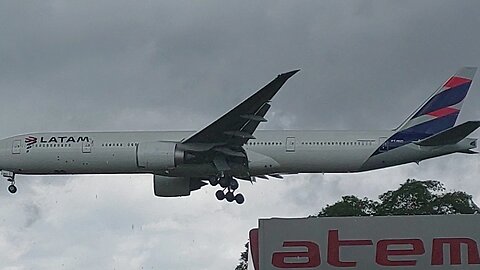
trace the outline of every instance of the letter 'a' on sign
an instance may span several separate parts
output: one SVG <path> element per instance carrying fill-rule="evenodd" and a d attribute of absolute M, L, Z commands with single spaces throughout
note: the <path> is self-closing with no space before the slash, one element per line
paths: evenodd
<path fill-rule="evenodd" d="M 279 268 L 314 268 L 319 266 L 321 262 L 319 246 L 316 243 L 308 241 L 286 241 L 283 243 L 283 247 L 291 247 L 302 248 L 307 251 L 293 251 L 277 252 L 273 254 L 272 259 L 272 265 Z"/>
<path fill-rule="evenodd" d="M 354 261 L 341 261 L 340 256 L 340 247 L 357 246 L 366 246 L 373 245 L 373 240 L 339 240 L 339 234 L 338 230 L 329 230 L 328 235 L 328 252 L 327 259 L 329 264 L 333 266 L 340 267 L 354 267 L 358 264 Z"/>

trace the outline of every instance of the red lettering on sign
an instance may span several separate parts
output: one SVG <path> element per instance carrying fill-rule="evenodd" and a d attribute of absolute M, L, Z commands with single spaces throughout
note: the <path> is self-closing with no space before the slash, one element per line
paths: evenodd
<path fill-rule="evenodd" d="M 432 265 L 444 265 L 444 258 L 443 249 L 444 245 L 449 245 L 450 255 L 450 265 L 461 265 L 461 244 L 467 245 L 468 264 L 480 264 L 480 258 L 477 243 L 473 240 L 469 238 L 437 238 L 433 240 L 432 254 L 431 261 Z"/>
<path fill-rule="evenodd" d="M 249 237 L 250 241 L 249 242 L 250 246 L 251 256 L 254 268 L 255 269 L 259 269 L 259 256 L 260 258 L 259 251 L 259 244 L 258 229 L 252 229 L 249 234 Z"/>
<path fill-rule="evenodd" d="M 366 246 L 373 245 L 373 240 L 339 240 L 339 235 L 338 230 L 329 230 L 328 235 L 328 249 L 327 260 L 330 265 L 340 267 L 356 267 L 356 261 L 340 261 L 340 247 L 345 246 L 343 247 L 352 246 Z"/>
<path fill-rule="evenodd" d="M 379 266 L 394 267 L 416 266 L 419 260 L 410 257 L 425 255 L 426 250 L 422 239 L 408 239 L 381 239 L 376 243 L 375 256 L 375 261 Z M 433 242 L 431 252 L 431 265 L 444 265 L 444 248 L 448 246 L 450 254 L 450 265 L 462 265 L 462 258 L 465 258 L 468 254 L 466 265 L 476 265 L 480 264 L 480 256 L 478 246 L 476 241 L 470 238 L 433 238 Z M 295 269 L 302 268 L 306 269 L 319 267 L 321 263 L 321 258 L 319 245 L 312 241 L 284 241 L 282 247 L 291 248 L 297 248 L 293 251 L 275 252 L 272 257 L 272 265 L 278 268 L 284 268 Z M 339 234 L 338 230 L 328 230 L 328 240 L 327 261 L 330 266 L 335 267 L 357 267 L 357 261 L 342 261 L 340 258 L 340 249 L 355 246 L 373 246 L 373 241 L 368 239 L 362 240 L 339 239 Z M 371 260 L 368 258 L 354 257 L 358 260 Z M 407 258 L 397 257 L 397 256 L 411 256 Z M 466 253 L 462 255 L 462 247 Z"/>
<path fill-rule="evenodd" d="M 272 260 L 272 265 L 279 268 L 314 268 L 319 266 L 321 262 L 320 257 L 320 252 L 319 247 L 316 243 L 308 241 L 283 241 L 283 247 L 303 247 L 307 250 L 303 252 L 279 252 L 273 253 Z M 293 261 L 294 259 L 301 262 L 297 262 Z"/>
<path fill-rule="evenodd" d="M 391 239 L 389 240 L 381 240 L 377 242 L 376 259 L 376 263 L 383 266 L 415 266 L 417 262 L 416 260 L 391 260 L 388 256 L 406 256 L 421 255 L 425 253 L 424 245 L 421 239 Z M 388 247 L 393 245 L 408 245 L 412 247 L 408 249 L 398 249 L 400 248 L 392 249 Z"/>

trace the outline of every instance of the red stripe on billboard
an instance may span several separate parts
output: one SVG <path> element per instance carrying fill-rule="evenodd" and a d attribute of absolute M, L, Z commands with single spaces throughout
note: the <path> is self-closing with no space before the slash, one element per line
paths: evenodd
<path fill-rule="evenodd" d="M 250 252 L 251 254 L 252 260 L 255 270 L 259 270 L 259 245 L 258 233 L 258 229 L 251 229 L 249 233 Z"/>

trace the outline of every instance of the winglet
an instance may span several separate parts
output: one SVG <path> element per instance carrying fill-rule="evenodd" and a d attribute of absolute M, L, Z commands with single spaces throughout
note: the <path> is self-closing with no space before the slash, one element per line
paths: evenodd
<path fill-rule="evenodd" d="M 300 69 L 296 69 L 296 70 L 291 71 L 278 75 L 278 77 L 286 77 L 286 79 L 288 79 L 298 72 L 300 71 Z"/>

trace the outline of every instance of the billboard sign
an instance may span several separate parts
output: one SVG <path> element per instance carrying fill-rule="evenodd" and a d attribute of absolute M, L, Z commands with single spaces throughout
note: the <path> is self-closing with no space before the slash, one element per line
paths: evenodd
<path fill-rule="evenodd" d="M 480 269 L 480 215 L 450 215 L 446 216 L 400 216 L 378 217 L 353 217 L 331 218 L 327 217 L 292 219 L 284 219 L 276 218 L 259 220 L 259 228 L 250 232 L 251 255 L 256 270 L 285 269 L 420 269 Z"/>

